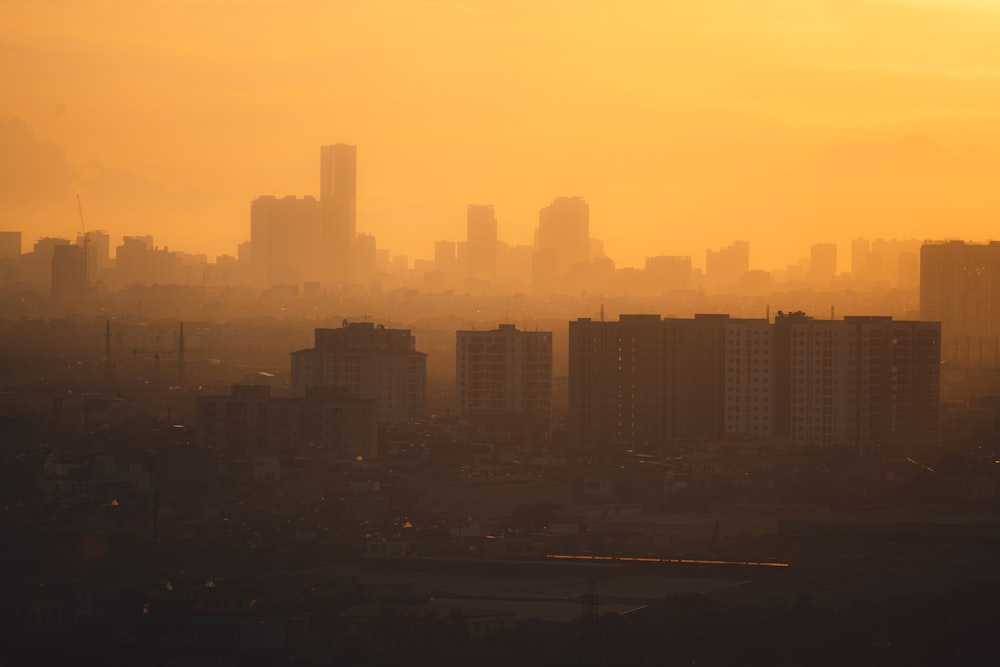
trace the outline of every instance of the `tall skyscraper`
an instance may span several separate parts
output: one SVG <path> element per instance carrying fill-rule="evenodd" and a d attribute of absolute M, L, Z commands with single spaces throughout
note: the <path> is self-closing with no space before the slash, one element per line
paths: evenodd
<path fill-rule="evenodd" d="M 558 197 L 552 204 L 540 210 L 539 223 L 535 236 L 535 255 L 533 273 L 536 286 L 551 286 L 553 282 L 565 279 L 575 267 L 590 261 L 589 205 L 580 197 Z"/>
<path fill-rule="evenodd" d="M 478 280 L 492 281 L 496 280 L 498 227 L 493 205 L 469 205 L 467 216 L 467 240 L 463 247 L 464 253 L 463 261 L 466 277 Z"/>
<path fill-rule="evenodd" d="M 321 177 L 320 190 L 321 224 L 320 257 L 325 267 L 324 278 L 334 282 L 348 282 L 354 278 L 353 248 L 357 232 L 356 227 L 356 146 L 343 144 L 321 146 Z"/>

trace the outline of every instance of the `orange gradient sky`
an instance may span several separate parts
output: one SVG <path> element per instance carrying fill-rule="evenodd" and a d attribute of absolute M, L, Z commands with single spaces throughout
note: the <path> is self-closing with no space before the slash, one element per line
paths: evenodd
<path fill-rule="evenodd" d="M 994 238 L 1000 203 L 1000 3 L 990 0 L 703 0 L 699 2 L 575 0 L 3 0 L 0 17 L 0 229 L 22 229 L 26 248 L 40 235 L 74 237 L 79 230 L 75 194 L 81 194 L 87 227 L 108 229 L 115 245 L 123 234 L 153 233 L 158 244 L 194 252 L 231 253 L 249 234 L 249 201 L 260 194 L 318 194 L 319 145 L 340 142 L 358 145 L 358 231 L 375 233 L 379 246 L 413 257 L 430 257 L 435 239 L 463 239 L 466 204 L 494 203 L 503 241 L 530 244 L 539 209 L 558 195 L 583 195 L 591 205 L 591 230 L 621 266 L 641 266 L 646 254 L 685 254 L 703 267 L 705 249 L 750 240 L 752 268 L 782 267 L 807 254 L 811 242 L 838 241 L 843 269 L 848 267 L 847 243 L 852 238 Z"/>

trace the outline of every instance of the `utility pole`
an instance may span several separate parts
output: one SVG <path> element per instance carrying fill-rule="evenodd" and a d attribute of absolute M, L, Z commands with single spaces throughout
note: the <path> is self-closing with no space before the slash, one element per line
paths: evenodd
<path fill-rule="evenodd" d="M 179 330 L 178 349 L 178 358 L 177 381 L 179 386 L 183 386 L 185 378 L 185 346 L 184 325 L 181 321 Z"/>
<path fill-rule="evenodd" d="M 110 320 L 106 320 L 105 339 L 105 370 L 106 380 L 110 382 L 112 378 L 111 343 Z"/>

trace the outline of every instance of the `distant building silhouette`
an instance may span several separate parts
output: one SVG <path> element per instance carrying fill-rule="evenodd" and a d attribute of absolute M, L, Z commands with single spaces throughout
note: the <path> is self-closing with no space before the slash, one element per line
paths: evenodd
<path fill-rule="evenodd" d="M 863 238 L 857 238 L 851 242 L 851 277 L 856 280 L 910 289 L 917 288 L 919 279 L 919 252 L 920 242 L 915 240 L 877 239 L 873 242 Z"/>
<path fill-rule="evenodd" d="M 153 236 L 124 236 L 122 245 L 116 247 L 116 257 L 115 261 L 116 275 L 115 279 L 119 286 L 127 286 L 136 284 L 157 285 L 173 285 L 178 284 L 181 263 L 176 253 L 171 252 L 165 247 L 161 249 L 154 246 Z"/>
<path fill-rule="evenodd" d="M 21 259 L 21 231 L 0 231 L 0 286 L 7 286 L 15 284 L 19 277 L 19 266 Z"/>
<path fill-rule="evenodd" d="M 52 287 L 52 262 L 56 246 L 70 245 L 70 240 L 63 238 L 44 237 L 37 240 L 33 246 L 32 252 L 21 255 L 20 259 L 19 270 L 20 279 L 30 284 L 37 289 L 46 293 L 51 293 Z"/>
<path fill-rule="evenodd" d="M 110 236 L 105 230 L 90 230 L 77 235 L 76 243 L 85 249 L 87 270 L 87 279 L 90 284 L 97 281 L 100 274 L 110 268 L 111 264 L 110 255 Z"/>
<path fill-rule="evenodd" d="M 464 255 L 460 260 L 463 265 L 465 276 L 470 279 L 492 282 L 496 280 L 497 266 L 497 222 L 492 205 L 469 205 L 467 216 L 467 239 L 463 247 Z"/>
<path fill-rule="evenodd" d="M 927 242 L 920 249 L 920 319 L 941 321 L 944 359 L 969 368 L 985 368 L 1000 369 L 1000 242 L 992 241 L 986 244 L 976 244 L 959 241 Z"/>
<path fill-rule="evenodd" d="M 17 260 L 21 254 L 22 233 L 19 231 L 0 231 L 0 259 L 6 259 Z"/>
<path fill-rule="evenodd" d="M 323 264 L 327 269 L 325 278 L 334 282 L 349 282 L 354 278 L 353 247 L 357 233 L 356 224 L 356 197 L 357 185 L 356 162 L 356 146 L 343 144 L 321 146 L 321 175 L 320 186 L 321 230 L 320 253 Z"/>
<path fill-rule="evenodd" d="M 656 294 L 678 290 L 687 290 L 692 288 L 693 272 L 691 256 L 657 256 L 645 258 L 645 268 L 647 280 L 651 293 Z"/>
<path fill-rule="evenodd" d="M 71 304 L 85 296 L 87 288 L 87 271 L 86 254 L 83 246 L 63 244 L 53 247 L 51 267 L 51 282 L 53 299 L 65 305 Z"/>
<path fill-rule="evenodd" d="M 358 234 L 355 240 L 354 251 L 354 258 L 355 280 L 363 284 L 367 283 L 377 277 L 377 251 L 376 240 L 374 236 L 370 234 Z"/>
<path fill-rule="evenodd" d="M 257 286 L 268 287 L 275 285 L 301 285 L 304 281 L 320 280 L 321 253 L 320 206 L 315 198 L 308 196 L 301 198 L 290 196 L 279 199 L 272 196 L 260 196 L 251 202 L 251 238 L 254 281 Z"/>
<path fill-rule="evenodd" d="M 745 241 L 735 241 L 729 246 L 716 251 L 706 250 L 706 281 L 712 289 L 732 289 L 740 283 L 743 277 L 749 270 L 749 243 Z"/>
<path fill-rule="evenodd" d="M 344 327 L 337 329 L 315 329 L 315 347 L 291 353 L 291 379 L 293 395 L 305 396 L 308 389 L 314 387 L 342 387 L 354 396 L 377 401 L 378 423 L 402 423 L 422 418 L 425 414 L 426 394 L 426 355 L 416 350 L 415 341 L 409 330 L 387 329 L 367 322 L 345 323 Z"/>
<path fill-rule="evenodd" d="M 827 288 L 836 276 L 837 268 L 837 245 L 833 243 L 818 243 L 812 245 L 810 251 L 810 266 L 807 278 L 809 282 Z"/>
<path fill-rule="evenodd" d="M 522 290 L 526 290 L 531 287 L 533 280 L 532 276 L 534 256 L 534 250 L 532 246 L 524 245 L 511 246 L 503 242 L 498 242 L 497 266 L 498 282 L 511 288 Z"/>
<path fill-rule="evenodd" d="M 535 234 L 533 275 L 535 286 L 551 290 L 555 283 L 562 281 L 579 265 L 588 263 L 590 256 L 589 205 L 580 197 L 558 197 L 553 203 L 541 210 L 539 216 L 539 224 Z"/>

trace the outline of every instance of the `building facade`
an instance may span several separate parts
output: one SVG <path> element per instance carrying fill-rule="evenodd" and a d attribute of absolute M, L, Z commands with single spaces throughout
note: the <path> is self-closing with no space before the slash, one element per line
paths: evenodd
<path fill-rule="evenodd" d="M 357 232 L 356 221 L 356 198 L 357 184 L 356 161 L 356 146 L 344 144 L 321 146 L 321 168 L 320 191 L 321 227 L 320 254 L 325 271 L 324 279 L 336 282 L 350 281 L 354 278 L 353 248 Z"/>
<path fill-rule="evenodd" d="M 293 395 L 305 396 L 308 389 L 315 387 L 338 387 L 346 389 L 352 396 L 376 400 L 378 423 L 403 423 L 419 419 L 425 415 L 426 397 L 426 354 L 416 351 L 415 340 L 409 330 L 387 329 L 369 322 L 345 323 L 340 329 L 315 329 L 315 348 L 301 350 L 291 353 L 291 379 Z"/>
<path fill-rule="evenodd" d="M 456 364 L 457 410 L 460 416 L 474 420 L 499 418 L 541 421 L 547 426 L 551 417 L 552 375 L 552 332 L 534 331 L 520 331 L 512 324 L 501 324 L 497 329 L 486 331 L 456 331 Z"/>
<path fill-rule="evenodd" d="M 924 243 L 920 252 L 920 318 L 925 321 L 940 321 L 942 329 L 942 355 L 944 360 L 969 368 L 1000 369 L 1000 242 L 995 241 L 984 244 L 975 244 L 958 241 Z"/>
<path fill-rule="evenodd" d="M 841 321 L 815 320 L 802 313 L 779 313 L 773 325 L 765 320 L 729 318 L 725 315 L 697 315 L 691 319 L 662 319 L 657 315 L 623 315 L 618 322 L 570 322 L 570 438 L 579 447 L 641 449 L 684 440 L 778 438 L 799 446 L 847 446 L 890 456 L 926 453 L 937 446 L 940 387 L 940 323 L 895 321 L 890 317 L 848 317 Z"/>
<path fill-rule="evenodd" d="M 345 390 L 319 387 L 308 389 L 302 397 L 272 397 L 270 387 L 263 385 L 234 385 L 229 396 L 201 396 L 197 398 L 198 441 L 203 447 L 241 458 L 256 455 L 286 451 L 302 452 L 318 448 L 346 460 L 360 456 L 366 459 L 377 457 L 377 425 L 375 401 L 349 396 Z"/>
<path fill-rule="evenodd" d="M 319 204 L 315 198 L 308 196 L 301 198 L 289 196 L 278 199 L 272 196 L 260 196 L 251 202 L 251 261 L 254 283 L 261 288 L 276 285 L 300 285 L 306 281 L 315 281 L 320 279 L 321 254 Z"/>
<path fill-rule="evenodd" d="M 569 402 L 570 438 L 585 447 L 619 446 L 626 448 L 645 448 L 669 441 L 691 439 L 715 439 L 723 437 L 725 420 L 725 332 L 728 315 L 699 315 L 692 319 L 662 319 L 657 315 L 621 315 L 619 322 L 595 322 L 589 319 L 579 319 L 569 325 Z"/>

